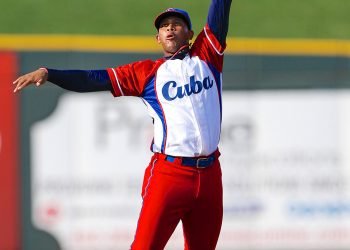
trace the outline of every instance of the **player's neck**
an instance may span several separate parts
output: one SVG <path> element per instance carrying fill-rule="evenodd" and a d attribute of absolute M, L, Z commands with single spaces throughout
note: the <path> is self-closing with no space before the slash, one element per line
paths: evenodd
<path fill-rule="evenodd" d="M 175 52 L 176 53 L 170 54 L 165 54 L 164 58 L 168 59 L 166 60 L 179 59 L 183 59 L 189 51 L 189 49 L 190 45 L 186 44 L 188 45 L 185 45 L 179 48 L 180 49 Z"/>

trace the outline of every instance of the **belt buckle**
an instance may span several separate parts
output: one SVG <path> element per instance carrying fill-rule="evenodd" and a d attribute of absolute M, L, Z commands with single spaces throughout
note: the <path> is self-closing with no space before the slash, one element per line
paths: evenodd
<path fill-rule="evenodd" d="M 207 161 L 210 159 L 207 157 L 205 158 L 198 158 L 196 162 L 196 168 L 201 169 L 208 167 L 206 166 L 199 166 L 200 162 L 203 161 Z"/>

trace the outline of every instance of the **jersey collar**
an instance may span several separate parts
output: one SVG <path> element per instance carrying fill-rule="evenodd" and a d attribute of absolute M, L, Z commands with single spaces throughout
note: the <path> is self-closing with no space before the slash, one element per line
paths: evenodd
<path fill-rule="evenodd" d="M 166 60 L 172 60 L 179 59 L 181 60 L 185 58 L 189 52 L 190 48 L 189 50 L 189 45 L 188 45 L 181 47 L 177 52 L 170 56 L 164 57 Z"/>

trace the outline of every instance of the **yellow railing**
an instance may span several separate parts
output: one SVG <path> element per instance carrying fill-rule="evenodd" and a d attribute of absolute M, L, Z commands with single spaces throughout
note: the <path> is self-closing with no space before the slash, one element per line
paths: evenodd
<path fill-rule="evenodd" d="M 140 52 L 144 53 L 153 52 L 161 52 L 161 46 L 156 42 L 155 37 L 147 36 L 103 36 L 81 35 L 28 35 L 6 34 L 0 34 L 0 50 L 31 51 L 76 51 L 115 52 Z M 227 48 L 226 53 L 231 54 L 250 54 L 283 55 L 304 55 L 335 56 L 341 56 L 350 57 L 350 40 L 316 39 L 282 39 L 248 38 L 227 38 Z"/>

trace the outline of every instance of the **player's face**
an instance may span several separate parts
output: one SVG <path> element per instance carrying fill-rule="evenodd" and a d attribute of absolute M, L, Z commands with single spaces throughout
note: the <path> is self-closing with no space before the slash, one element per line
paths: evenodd
<path fill-rule="evenodd" d="M 158 43 L 162 45 L 164 52 L 165 56 L 169 56 L 174 54 L 176 52 L 184 45 L 188 45 L 193 36 L 193 31 L 189 30 L 184 20 L 178 17 L 172 16 L 163 19 L 160 24 L 157 36 L 156 36 Z"/>

